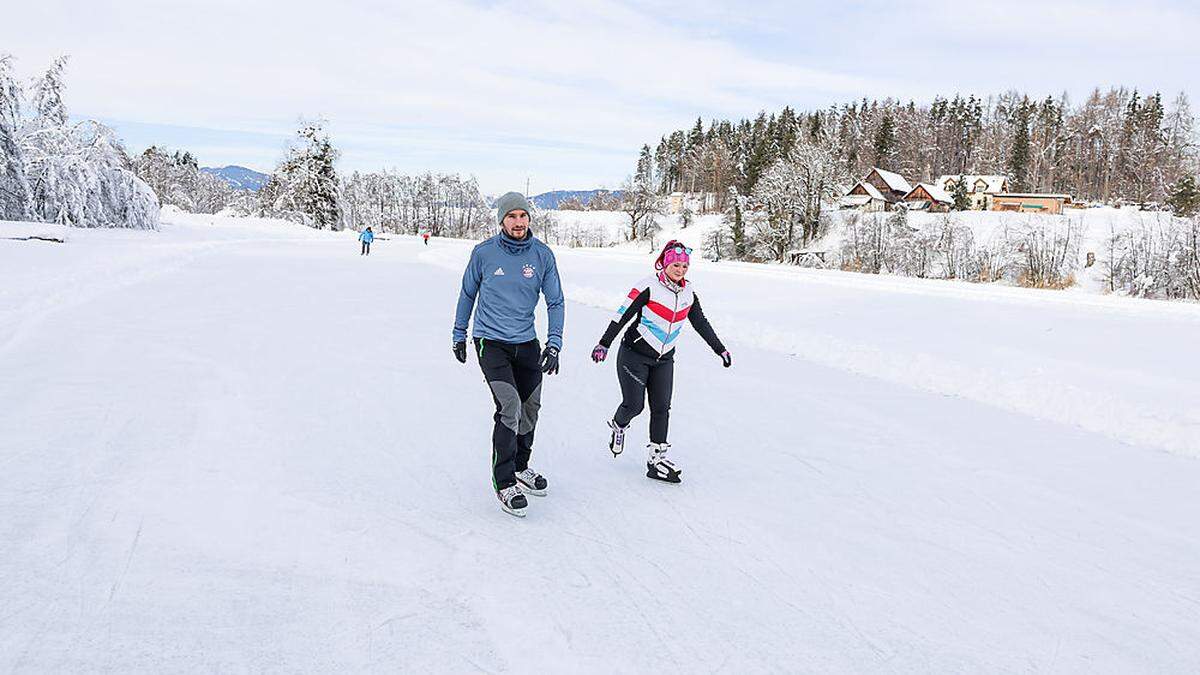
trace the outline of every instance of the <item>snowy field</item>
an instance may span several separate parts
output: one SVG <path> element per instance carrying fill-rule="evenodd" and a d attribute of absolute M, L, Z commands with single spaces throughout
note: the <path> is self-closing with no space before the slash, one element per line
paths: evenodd
<path fill-rule="evenodd" d="M 460 366 L 450 353 L 450 326 L 468 242 L 389 237 L 361 258 L 353 233 L 329 234 L 274 223 L 165 213 L 162 232 L 70 231 L 67 244 L 2 239 L 31 226 L 0 227 L 0 671 L 756 672 L 1193 672 L 1200 660 L 1200 305 L 702 261 L 691 272 L 709 317 L 734 354 L 729 371 L 690 333 L 679 350 L 671 439 L 686 482 L 674 487 L 644 478 L 645 416 L 635 421 L 629 450 L 615 461 L 607 451 L 605 422 L 619 400 L 613 362 L 593 365 L 587 355 L 631 282 L 646 273 L 652 257 L 635 249 L 557 251 L 568 299 L 562 374 L 547 380 L 534 464 L 552 483 L 522 521 L 501 513 L 489 482 L 491 400 L 474 359 Z"/>
<path fill-rule="evenodd" d="M 946 224 L 971 231 L 973 248 L 988 247 L 1016 251 L 1022 231 L 1044 227 L 1051 232 L 1065 232 L 1069 227 L 1075 240 L 1066 265 L 1076 281 L 1067 292 L 1100 295 L 1110 292 L 1109 264 L 1111 251 L 1110 241 L 1114 234 L 1146 231 L 1163 232 L 1183 229 L 1184 221 L 1165 212 L 1143 211 L 1133 207 L 1068 209 L 1061 215 L 1026 214 L 986 211 L 968 211 L 948 213 L 911 212 L 907 214 L 907 224 L 913 231 L 932 236 L 935 243 Z M 643 250 L 647 245 L 643 241 L 627 242 L 629 217 L 621 211 L 550 211 L 554 224 L 553 242 L 566 246 L 615 247 L 627 250 Z M 858 218 L 862 228 L 867 220 L 891 218 L 894 212 L 864 213 L 853 210 L 826 211 L 827 231 L 805 248 L 827 254 L 825 267 L 838 270 L 842 260 L 844 243 L 849 239 L 847 223 Z M 662 228 L 653 239 L 658 244 L 677 237 L 709 258 L 709 234 L 715 230 L 729 228 L 720 212 L 694 216 L 691 226 L 684 228 L 678 215 L 658 215 L 655 222 Z M 946 278 L 943 257 L 935 253 L 928 271 L 931 278 Z M 1016 285 L 1015 274 L 992 284 Z M 1096 264 L 1090 267 L 1085 266 L 1088 253 L 1095 254 Z M 1154 241 L 1157 250 L 1163 247 L 1162 241 Z M 1117 281 L 1118 292 L 1126 292 Z M 1010 255 L 1012 259 L 1019 260 L 1022 255 Z M 1144 239 L 1135 238 L 1139 243 L 1148 244 Z"/>

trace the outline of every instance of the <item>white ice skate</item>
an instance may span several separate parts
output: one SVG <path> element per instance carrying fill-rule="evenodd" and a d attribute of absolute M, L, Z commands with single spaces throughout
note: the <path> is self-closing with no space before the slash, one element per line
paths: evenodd
<path fill-rule="evenodd" d="M 647 477 L 670 483 L 680 483 L 682 471 L 672 462 L 666 456 L 670 447 L 670 443 L 648 443 L 649 453 L 647 463 Z"/>
<path fill-rule="evenodd" d="M 530 494 L 536 496 L 544 496 L 547 494 L 548 484 L 547 480 L 531 468 L 528 468 L 515 474 L 517 480 L 524 493 Z"/>

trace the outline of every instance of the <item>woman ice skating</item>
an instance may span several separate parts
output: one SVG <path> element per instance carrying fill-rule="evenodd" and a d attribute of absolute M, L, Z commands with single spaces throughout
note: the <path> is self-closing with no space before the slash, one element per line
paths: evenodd
<path fill-rule="evenodd" d="M 685 279 L 689 267 L 691 250 L 678 241 L 671 240 L 654 263 L 656 272 L 632 287 L 613 320 L 592 353 L 593 360 L 598 363 L 605 360 L 612 342 L 624 326 L 636 315 L 636 319 L 624 334 L 617 356 L 617 371 L 623 399 L 609 423 L 611 431 L 609 448 L 615 459 L 624 449 L 624 435 L 630 421 L 642 412 L 647 395 L 650 403 L 650 437 L 647 477 L 672 483 L 680 483 L 682 471 L 666 457 L 670 446 L 667 440 L 670 404 L 672 395 L 675 345 L 686 318 L 728 369 L 731 365 L 731 357 L 705 316 L 691 283 Z"/>
<path fill-rule="evenodd" d="M 428 246 L 431 233 L 427 230 L 424 230 L 421 234 L 424 244 Z"/>
<path fill-rule="evenodd" d="M 370 247 L 374 237 L 372 229 L 369 225 L 360 235 L 359 239 L 362 243 L 362 249 L 360 255 L 370 255 Z"/>

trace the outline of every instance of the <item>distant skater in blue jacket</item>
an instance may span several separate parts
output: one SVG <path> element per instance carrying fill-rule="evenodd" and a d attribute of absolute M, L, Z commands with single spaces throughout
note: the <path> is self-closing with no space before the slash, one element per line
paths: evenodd
<path fill-rule="evenodd" d="M 362 249 L 360 255 L 370 255 L 370 247 L 374 237 L 372 229 L 369 225 L 360 235 L 359 239 L 362 243 Z"/>
<path fill-rule="evenodd" d="M 473 336 L 474 349 L 495 403 L 493 435 L 493 486 L 505 512 L 524 517 L 528 499 L 521 492 L 542 496 L 547 492 L 547 480 L 528 466 L 540 407 L 543 374 L 557 374 L 564 321 L 564 298 L 554 255 L 548 246 L 534 237 L 530 228 L 530 206 L 522 194 L 510 191 L 497 201 L 497 217 L 501 232 L 476 246 L 464 271 L 453 331 L 453 352 L 460 363 L 467 362 L 466 331 L 474 310 Z M 540 349 L 533 318 L 541 294 L 545 296 L 548 315 L 547 346 Z"/>

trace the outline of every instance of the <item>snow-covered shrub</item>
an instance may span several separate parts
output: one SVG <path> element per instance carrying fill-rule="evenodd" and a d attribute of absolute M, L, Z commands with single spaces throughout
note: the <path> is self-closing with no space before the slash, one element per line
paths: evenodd
<path fill-rule="evenodd" d="M 1192 299 L 1200 300 L 1200 215 L 1192 217 L 1182 229 L 1182 245 L 1177 260 L 1177 268 Z"/>
<path fill-rule="evenodd" d="M 993 282 L 1018 276 L 1014 273 L 1015 252 L 1022 245 L 1008 236 L 1008 228 L 1003 228 L 990 238 L 981 241 L 971 228 L 959 224 L 956 216 L 948 213 L 935 224 L 911 225 L 906 211 L 897 211 L 889 213 L 847 213 L 843 219 L 843 234 L 839 253 L 840 269 L 870 273 L 888 273 L 924 278 L 960 279 L 975 282 Z"/>
<path fill-rule="evenodd" d="M 1119 231 L 1110 231 L 1106 264 L 1108 268 L 1110 290 L 1138 297 L 1177 298 L 1200 299 L 1200 218 L 1183 219 L 1160 216 L 1153 219 L 1142 219 L 1136 224 Z"/>
<path fill-rule="evenodd" d="M 956 224 L 955 218 L 947 214 L 939 221 L 937 248 L 941 265 L 943 278 L 979 280 L 974 262 L 974 233 L 970 228 Z"/>
<path fill-rule="evenodd" d="M 705 259 L 716 261 L 733 258 L 735 249 L 731 229 L 726 223 L 722 223 L 706 232 L 702 240 L 703 254 Z"/>
<path fill-rule="evenodd" d="M 544 242 L 553 243 L 558 243 L 559 232 L 562 227 L 561 219 L 554 210 L 543 210 L 534 205 L 534 213 L 531 214 L 533 226 L 536 227 L 536 236 Z"/>
<path fill-rule="evenodd" d="M 934 260 L 939 253 L 938 244 L 941 238 L 941 232 L 937 230 L 916 229 L 896 224 L 891 231 L 893 239 L 892 254 L 887 257 L 888 271 L 892 273 L 919 278 L 926 278 L 931 276 Z"/>
<path fill-rule="evenodd" d="M 907 211 L 900 210 L 889 213 L 875 213 L 853 214 L 845 220 L 842 246 L 840 251 L 841 267 L 847 270 L 876 274 L 883 272 L 903 273 L 920 268 L 925 264 L 913 249 L 916 245 L 913 232 L 907 224 Z"/>
<path fill-rule="evenodd" d="M 1033 216 L 1038 220 L 1027 223 L 1020 233 L 1017 250 L 1023 254 L 1018 261 L 1016 282 L 1023 286 L 1039 288 L 1065 288 L 1074 284 L 1074 274 L 1078 266 L 1080 227 L 1077 222 L 1068 220 L 1064 223 L 1057 221 L 1049 221 L 1040 216 Z"/>
<path fill-rule="evenodd" d="M 1011 276 L 1014 263 L 1014 252 L 1006 229 L 989 240 L 985 242 L 976 242 L 971 252 L 970 261 L 970 274 L 968 280 L 982 282 L 995 282 L 1000 281 Z"/>

